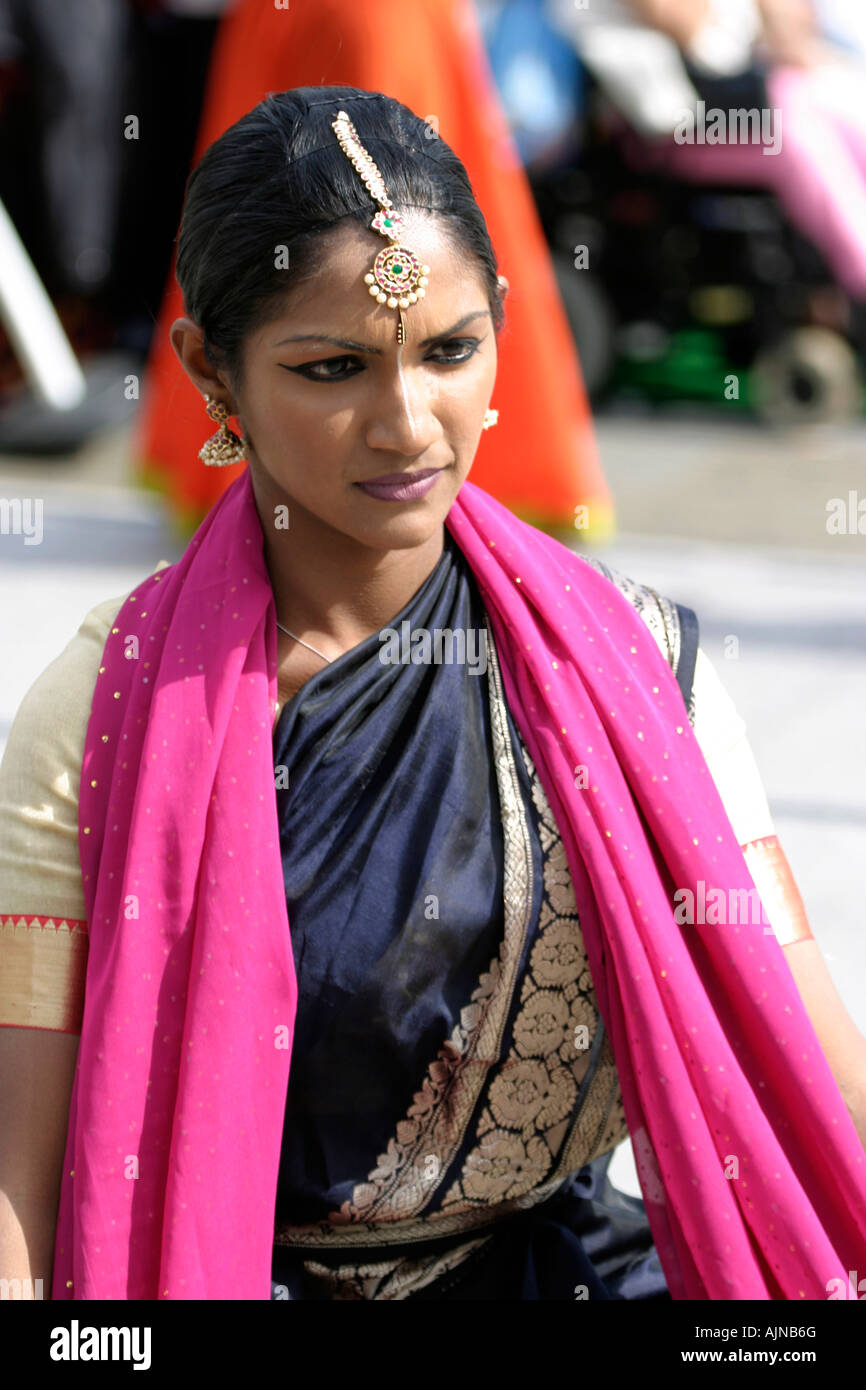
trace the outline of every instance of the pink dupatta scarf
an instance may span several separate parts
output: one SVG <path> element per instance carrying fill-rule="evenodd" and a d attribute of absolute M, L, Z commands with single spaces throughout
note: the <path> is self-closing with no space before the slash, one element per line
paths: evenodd
<path fill-rule="evenodd" d="M 176 564 L 144 580 L 125 601 L 106 644 L 87 731 L 79 801 L 80 852 L 90 935 L 85 1007 L 58 1217 L 54 1299 L 269 1299 L 276 1187 L 297 995 L 281 864 L 272 754 L 277 632 L 261 527 L 247 471 L 217 502 Z M 571 552 L 466 482 L 445 522 L 473 570 L 489 615 L 511 711 L 537 768 L 564 840 L 601 1015 L 610 1033 L 650 1224 L 672 1297 L 704 1299 L 823 1299 L 828 1281 L 866 1267 L 866 1158 L 778 944 L 760 925 L 677 926 L 674 889 L 753 889 L 743 856 L 691 729 L 674 676 L 640 617 L 612 584 Z"/>

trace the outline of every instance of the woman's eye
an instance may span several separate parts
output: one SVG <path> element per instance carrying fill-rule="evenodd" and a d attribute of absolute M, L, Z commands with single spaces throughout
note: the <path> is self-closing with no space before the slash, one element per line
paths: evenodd
<path fill-rule="evenodd" d="M 284 367 L 289 371 L 295 372 L 312 380 L 319 381 L 341 380 L 355 374 L 350 368 L 359 365 L 356 358 L 345 355 L 303 364 L 295 367 Z"/>
<path fill-rule="evenodd" d="M 477 350 L 480 345 L 480 340 L 474 339 L 453 339 L 441 345 L 441 350 L 446 354 L 438 360 L 453 363 L 467 361 Z M 456 349 L 454 353 L 445 350 Z"/>

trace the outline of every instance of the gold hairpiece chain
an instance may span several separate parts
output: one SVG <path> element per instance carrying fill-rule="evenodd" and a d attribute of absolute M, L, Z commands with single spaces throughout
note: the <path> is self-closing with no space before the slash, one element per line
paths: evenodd
<path fill-rule="evenodd" d="M 332 124 L 340 146 L 355 168 L 372 197 L 380 206 L 370 225 L 373 230 L 390 240 L 392 244 L 378 253 L 371 269 L 363 278 L 371 294 L 378 302 L 398 311 L 399 315 L 396 337 L 398 343 L 405 343 L 404 309 L 425 297 L 430 266 L 422 263 L 417 255 L 397 240 L 404 229 L 404 222 L 399 213 L 394 210 L 379 169 L 361 142 L 354 126 L 347 113 L 341 109 Z"/>

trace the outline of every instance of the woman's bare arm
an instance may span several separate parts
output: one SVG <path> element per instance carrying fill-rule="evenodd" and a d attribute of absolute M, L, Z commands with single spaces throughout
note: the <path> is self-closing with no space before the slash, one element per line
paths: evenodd
<path fill-rule="evenodd" d="M 79 1036 L 41 1029 L 0 1027 L 0 1279 L 21 1283 L 1 1286 L 9 1298 L 50 1298 L 56 1223 L 71 1094 L 79 1043 Z"/>
<path fill-rule="evenodd" d="M 813 937 L 793 942 L 783 948 L 797 987 L 818 1039 L 856 1128 L 862 1144 L 866 1150 L 866 1040 L 854 1023 L 841 999 L 816 941 Z"/>

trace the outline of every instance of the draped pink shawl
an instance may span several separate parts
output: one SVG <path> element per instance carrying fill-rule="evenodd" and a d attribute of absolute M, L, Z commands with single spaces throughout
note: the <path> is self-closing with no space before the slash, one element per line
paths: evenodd
<path fill-rule="evenodd" d="M 144 580 L 126 600 L 106 643 L 87 730 L 79 803 L 80 852 L 90 937 L 85 1006 L 58 1219 L 53 1298 L 268 1299 L 278 1169 L 297 995 L 281 864 L 272 752 L 278 633 L 260 523 L 247 471 L 215 505 L 176 564 Z M 673 917 L 676 888 L 753 889 L 745 861 L 687 719 L 680 691 L 649 630 L 615 586 L 563 546 L 466 481 L 445 522 L 474 572 L 490 618 L 510 709 L 533 758 L 563 837 L 601 1014 L 610 1034 L 649 1219 L 668 1284 L 675 1299 L 822 1299 L 829 1280 L 866 1267 L 866 1157 L 777 943 L 760 925 L 680 926 Z"/>

